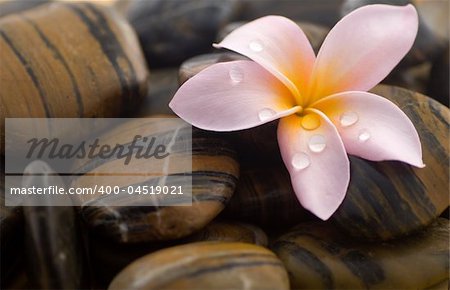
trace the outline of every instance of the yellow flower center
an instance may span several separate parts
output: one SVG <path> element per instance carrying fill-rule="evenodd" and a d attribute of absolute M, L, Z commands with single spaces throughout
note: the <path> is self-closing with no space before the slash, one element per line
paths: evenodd
<path fill-rule="evenodd" d="M 304 129 L 309 130 L 313 130 L 317 129 L 320 125 L 321 123 L 320 119 L 318 115 L 313 113 L 310 113 L 303 116 L 301 121 L 301 125 Z"/>

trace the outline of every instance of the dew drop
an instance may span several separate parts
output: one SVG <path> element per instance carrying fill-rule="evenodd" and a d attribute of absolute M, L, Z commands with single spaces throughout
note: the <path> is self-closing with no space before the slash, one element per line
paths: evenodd
<path fill-rule="evenodd" d="M 292 165 L 295 169 L 300 170 L 302 170 L 310 166 L 311 163 L 310 160 L 309 156 L 305 153 L 304 152 L 300 152 L 295 154 L 292 159 Z"/>
<path fill-rule="evenodd" d="M 353 125 L 357 122 L 359 118 L 357 113 L 355 112 L 350 111 L 342 114 L 339 119 L 340 123 L 342 127 L 348 127 Z"/>
<path fill-rule="evenodd" d="M 361 142 L 365 142 L 368 141 L 371 137 L 370 133 L 366 130 L 362 130 L 362 132 L 361 130 L 358 136 L 358 140 Z"/>
<path fill-rule="evenodd" d="M 237 84 L 243 81 L 244 77 L 244 72 L 238 67 L 232 67 L 229 72 L 229 76 L 233 84 Z"/>
<path fill-rule="evenodd" d="M 318 128 L 321 124 L 321 122 L 319 116 L 315 114 L 308 114 L 304 116 L 301 121 L 301 125 L 304 129 L 309 130 L 314 130 Z"/>
<path fill-rule="evenodd" d="M 322 135 L 313 135 L 309 140 L 308 144 L 309 148 L 312 152 L 319 153 L 323 151 L 326 147 L 326 138 Z"/>
<path fill-rule="evenodd" d="M 265 121 L 271 118 L 276 115 L 276 112 L 273 110 L 269 108 L 264 108 L 266 109 L 262 109 L 258 114 L 258 118 L 259 116 L 260 121 Z"/>
<path fill-rule="evenodd" d="M 261 52 L 264 48 L 263 44 L 258 40 L 254 40 L 249 43 L 249 48 L 254 52 Z"/>

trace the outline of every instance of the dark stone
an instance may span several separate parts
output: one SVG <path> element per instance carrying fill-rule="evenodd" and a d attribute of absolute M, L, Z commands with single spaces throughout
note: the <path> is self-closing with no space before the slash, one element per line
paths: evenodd
<path fill-rule="evenodd" d="M 11 280 L 15 280 L 15 277 L 23 266 L 24 232 L 23 221 L 23 212 L 21 206 L 7 207 L 5 205 L 4 169 L 2 167 L 0 177 L 0 245 L 1 269 L 0 267 L 1 275 L 1 288 L 4 289 L 7 285 L 10 287 Z"/>
<path fill-rule="evenodd" d="M 153 116 L 161 114 L 174 114 L 171 110 L 168 105 L 171 100 L 175 94 L 179 86 L 178 83 L 178 68 L 167 68 L 165 69 L 153 70 L 150 75 L 149 80 L 149 89 L 147 94 L 139 108 L 137 115 L 144 117 Z"/>
<path fill-rule="evenodd" d="M 190 1 L 176 0 L 157 0 L 153 1 L 141 0 L 135 0 L 130 5 L 128 9 L 128 18 L 138 34 L 147 61 L 151 68 L 158 67 L 178 65 L 189 57 L 210 51 L 213 43 L 219 30 L 230 21 L 234 20 L 240 9 L 240 5 L 239 1 L 233 0 L 194 0 Z"/>
<path fill-rule="evenodd" d="M 298 0 L 260 0 L 256 1 L 252 0 L 242 0 L 243 6 L 243 12 L 241 15 L 241 20 L 251 20 L 268 15 L 279 15 L 287 17 L 294 20 L 316 23 L 330 27 L 336 23 L 339 19 L 339 9 L 343 0 L 328 1 L 306 0 L 296 1 Z"/>
<path fill-rule="evenodd" d="M 222 214 L 226 218 L 250 222 L 267 228 L 284 229 L 300 222 L 312 219 L 312 215 L 302 207 L 296 197 L 291 184 L 289 174 L 282 163 L 272 164 L 262 161 L 263 165 L 256 162 L 246 164 L 241 167 L 241 174 L 236 191 Z"/>
<path fill-rule="evenodd" d="M 85 278 L 86 270 L 83 266 L 84 258 L 80 234 L 76 218 L 74 207 L 66 206 L 58 206 L 52 202 L 50 198 L 44 202 L 48 205 L 35 206 L 24 199 L 24 205 L 25 239 L 26 267 L 30 285 L 34 289 L 78 289 L 87 287 Z M 64 187 L 63 180 L 53 177 L 49 180 L 49 175 L 54 173 L 47 164 L 41 161 L 35 161 L 26 167 L 25 172 L 30 174 L 37 173 L 45 175 L 31 175 L 23 177 L 23 186 L 28 188 L 32 186 L 40 188 L 45 188 L 49 186 L 55 186 Z M 69 200 L 70 196 L 61 196 Z"/>
<path fill-rule="evenodd" d="M 376 240 L 386 240 L 410 233 L 429 224 L 449 206 L 448 191 L 449 178 L 448 174 L 449 168 L 449 123 L 450 113 L 447 107 L 426 96 L 403 89 L 387 86 L 377 86 L 373 92 L 387 98 L 397 104 L 412 121 L 416 128 L 422 143 L 423 157 L 426 167 L 421 169 L 396 161 L 373 162 L 350 156 L 351 170 L 351 180 L 346 197 L 332 218 L 335 222 L 351 235 Z"/>
<path fill-rule="evenodd" d="M 382 243 L 376 242 L 362 242 L 345 235 L 331 223 L 325 223 L 321 222 L 300 224 L 276 240 L 270 247 L 283 262 L 288 270 L 291 286 L 296 289 L 423 289 L 448 280 L 449 263 L 448 259 L 449 251 L 449 220 L 438 218 L 433 224 L 421 231 L 403 238 Z"/>
<path fill-rule="evenodd" d="M 432 97 L 448 107 L 449 105 L 449 86 L 450 86 L 449 82 L 450 78 L 449 73 L 450 68 L 449 57 L 450 51 L 447 45 L 447 49 L 433 62 L 429 78 L 428 89 L 428 94 Z"/>

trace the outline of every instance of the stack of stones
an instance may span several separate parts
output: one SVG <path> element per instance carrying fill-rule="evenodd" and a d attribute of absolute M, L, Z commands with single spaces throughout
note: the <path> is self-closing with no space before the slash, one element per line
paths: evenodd
<path fill-rule="evenodd" d="M 101 206 L 102 201 L 88 200 L 90 206 L 70 207 L 4 207 L 4 164 L 2 164 L 0 221 L 1 237 L 1 287 L 7 289 L 91 288 L 98 289 L 448 289 L 449 271 L 449 176 L 448 41 L 426 21 L 422 21 L 418 39 L 403 63 L 374 92 L 396 103 L 413 122 L 420 136 L 426 168 L 418 169 L 400 162 L 372 162 L 351 156 L 351 181 L 345 200 L 329 221 L 320 221 L 302 208 L 296 198 L 280 156 L 276 139 L 277 121 L 250 130 L 219 134 L 194 128 L 192 134 L 192 172 L 182 172 L 192 176 L 192 206 Z M 22 3 L 0 17 L 0 119 L 15 117 L 132 117 L 174 116 L 167 105 L 178 87 L 201 70 L 215 63 L 236 60 L 244 57 L 227 51 L 214 51 L 210 45 L 249 19 L 269 14 L 285 15 L 294 19 L 305 32 L 317 52 L 332 25 L 344 14 L 360 5 L 376 1 L 301 1 L 293 2 L 232 0 L 150 1 L 140 0 L 121 1 L 109 6 L 51 1 L 30 5 Z M 131 120 L 105 133 L 131 143 L 135 131 L 150 137 L 159 133 L 159 129 Z M 72 180 L 72 186 L 85 183 L 82 175 Z M 44 186 L 48 183 L 45 177 L 34 177 Z M 131 184 L 132 180 L 122 179 L 123 187 Z M 402 4 L 409 1 L 391 0 L 391 4 Z M 101 166 L 116 166 L 113 159 Z M 179 158 L 190 153 L 181 151 Z M 167 132 L 176 129 L 166 125 Z"/>

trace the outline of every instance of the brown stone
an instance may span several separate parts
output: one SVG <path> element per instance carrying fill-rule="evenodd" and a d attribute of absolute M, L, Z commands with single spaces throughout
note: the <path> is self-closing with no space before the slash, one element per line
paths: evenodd
<path fill-rule="evenodd" d="M 160 242 L 150 242 L 135 244 L 120 244 L 113 242 L 106 238 L 90 235 L 90 250 L 92 267 L 96 283 L 102 288 L 106 288 L 107 286 L 117 274 L 129 264 L 135 260 L 150 253 L 169 247 L 184 244 L 202 241 L 241 242 L 254 244 L 263 246 L 267 246 L 267 235 L 259 228 L 249 224 L 233 222 L 220 221 L 222 222 L 212 222 L 198 232 L 185 238 L 170 241 Z"/>
<path fill-rule="evenodd" d="M 0 61 L 2 65 L 0 72 L 0 126 L 4 127 L 4 118 L 69 117 L 117 117 L 135 110 L 137 105 L 146 92 L 148 73 L 136 36 L 126 21 L 111 9 L 88 3 L 52 3 L 18 14 L 13 14 L 0 18 Z"/>
<path fill-rule="evenodd" d="M 229 203 L 226 207 L 222 215 L 228 218 L 250 222 L 265 227 L 280 229 L 289 227 L 303 221 L 311 219 L 312 215 L 301 206 L 293 190 L 287 170 L 282 163 L 274 164 L 257 165 L 255 161 L 253 164 L 245 164 L 241 170 L 241 175 L 235 192 Z"/>
<path fill-rule="evenodd" d="M 296 289 L 423 289 L 447 281 L 449 277 L 448 267 L 449 243 L 449 220 L 439 218 L 432 224 L 422 231 L 403 238 L 382 243 L 376 242 L 371 243 L 359 241 L 344 235 L 340 230 L 331 224 L 317 223 L 309 223 L 301 224 L 282 236 L 274 242 L 271 248 L 283 262 L 288 271 L 292 287 Z"/>
<path fill-rule="evenodd" d="M 288 276 L 281 263 L 275 255 L 265 248 L 249 244 L 241 243 L 207 242 L 202 242 L 179 246 L 165 249 L 143 257 L 133 262 L 115 277 L 108 289 L 219 289 L 289 289 Z"/>
<path fill-rule="evenodd" d="M 125 189 L 135 184 L 150 185 L 168 185 L 165 176 L 176 178 L 178 176 L 192 176 L 192 204 L 185 207 L 186 201 L 177 203 L 178 206 L 152 206 L 147 195 L 118 195 L 119 200 L 115 195 L 102 196 L 98 195 L 80 196 L 82 205 L 82 215 L 94 233 L 106 236 L 115 241 L 124 242 L 138 242 L 177 239 L 191 234 L 203 228 L 224 208 L 234 191 L 238 177 L 239 169 L 234 150 L 229 143 L 218 136 L 200 130 L 194 129 L 192 133 L 192 171 L 180 167 L 187 158 L 191 159 L 190 151 L 182 145 L 185 139 L 191 137 L 187 124 L 181 130 L 178 122 L 170 121 L 175 119 L 165 119 L 164 123 L 159 122 L 155 124 L 151 119 L 133 119 L 106 133 L 102 138 L 105 144 L 129 144 L 136 135 L 146 136 L 150 139 L 154 136 L 175 136 L 172 148 L 178 148 L 176 154 L 171 155 L 169 165 L 160 176 L 148 176 L 144 174 L 128 174 L 132 172 L 145 173 L 154 170 L 161 170 L 164 160 L 131 160 L 129 165 L 125 166 L 122 160 L 111 159 L 97 163 L 91 160 L 84 160 L 73 168 L 89 168 L 88 174 L 78 177 L 73 181 L 72 186 L 77 187 L 92 187 L 105 182 L 111 186 L 111 178 L 91 177 L 100 172 L 113 172 L 118 175 L 115 179 L 117 186 Z M 183 180 L 176 184 L 185 188 L 191 186 Z"/>
<path fill-rule="evenodd" d="M 450 114 L 449 109 L 436 101 L 423 95 L 399 88 L 387 86 L 377 86 L 373 92 L 385 97 L 397 104 L 411 120 L 417 129 L 422 143 L 423 160 L 427 167 L 420 169 L 398 161 L 371 162 L 350 155 L 351 171 L 351 182 L 345 199 L 332 218 L 338 224 L 349 233 L 355 236 L 373 239 L 389 239 L 409 233 L 430 223 L 444 211 L 449 205 L 448 193 L 449 185 L 449 146 L 448 142 L 449 134 L 449 122 Z"/>

